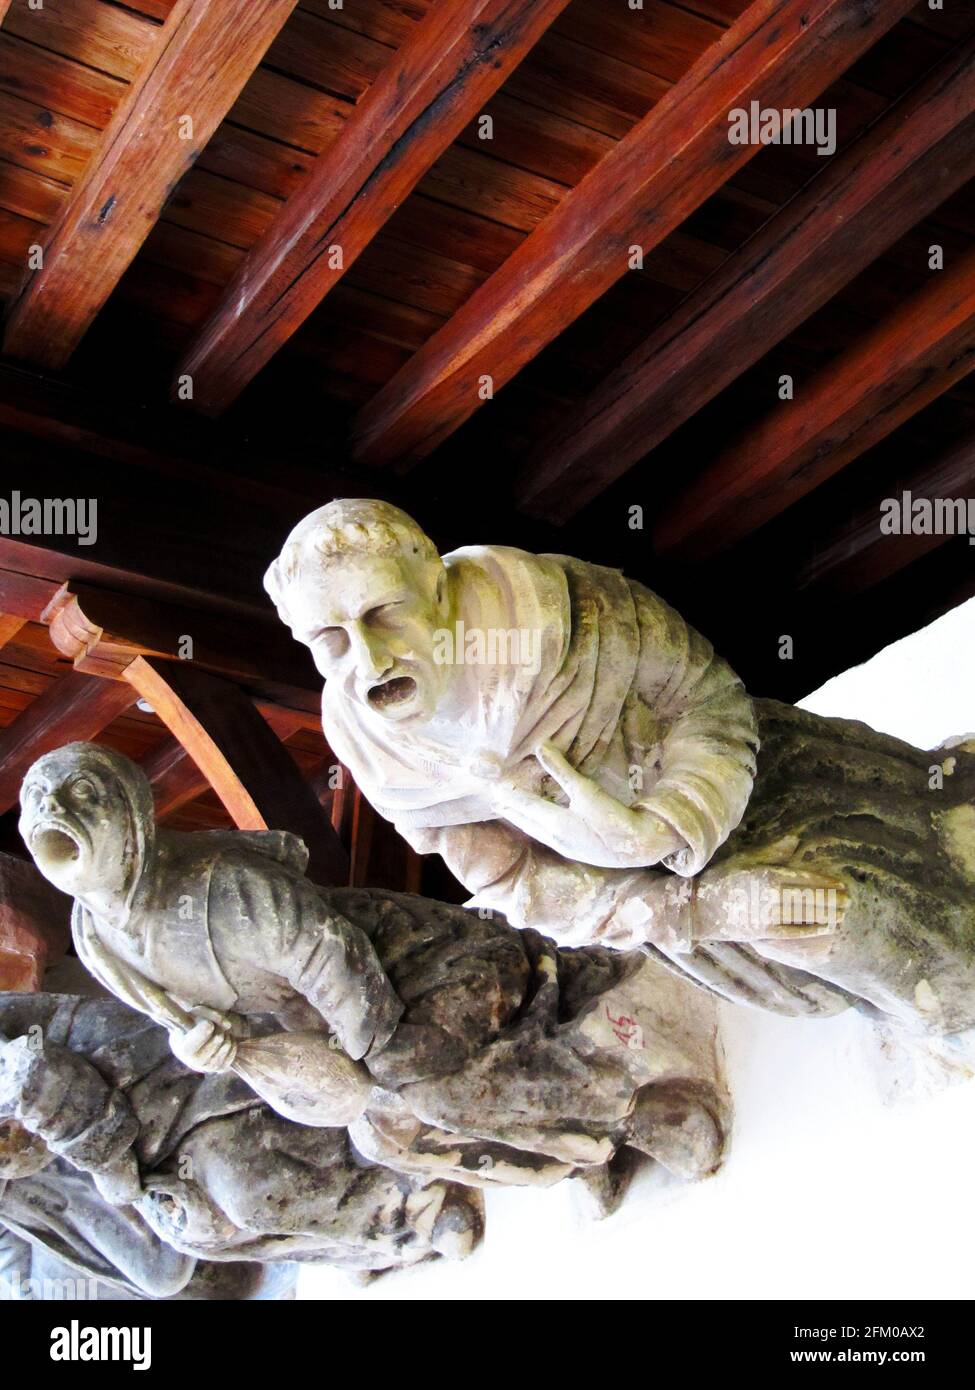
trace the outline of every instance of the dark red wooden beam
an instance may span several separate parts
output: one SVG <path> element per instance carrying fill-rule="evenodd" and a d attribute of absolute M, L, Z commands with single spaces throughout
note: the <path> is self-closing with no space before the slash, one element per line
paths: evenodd
<path fill-rule="evenodd" d="M 693 294 L 617 368 L 541 447 L 523 468 L 515 490 L 520 506 L 530 514 L 559 522 L 569 519 L 744 372 L 975 174 L 975 44 L 974 40 L 951 54 L 929 78 L 900 102 L 773 218 Z"/>
<path fill-rule="evenodd" d="M 920 557 L 946 543 L 967 545 L 966 536 L 947 530 L 925 534 L 919 522 L 917 530 L 882 531 L 880 500 L 871 510 L 861 510 L 827 536 L 796 576 L 796 590 L 814 589 L 814 596 L 863 591 L 883 582 Z M 971 434 L 904 482 L 890 485 L 889 499 L 900 503 L 902 526 L 906 493 L 913 500 L 941 505 L 959 500 L 967 506 L 968 499 L 975 498 L 975 434 Z M 970 552 L 975 570 L 975 548 Z"/>
<path fill-rule="evenodd" d="M 269 613 L 265 623 L 234 620 L 142 598 L 73 583 L 59 586 L 43 614 L 56 648 L 86 673 L 117 679 L 139 654 L 185 660 L 251 688 L 263 688 L 269 697 L 277 693 L 279 703 L 310 711 L 316 708 L 321 682 L 301 648 Z"/>
<path fill-rule="evenodd" d="M 23 777 L 37 758 L 67 743 L 91 739 L 134 704 L 137 698 L 137 692 L 125 683 L 100 679 L 72 671 L 55 681 L 0 733 L 0 812 L 8 811 L 17 802 Z"/>
<path fill-rule="evenodd" d="M 131 85 L 104 133 L 99 147 L 45 240 L 42 268 L 29 272 L 10 306 L 4 340 L 5 354 L 50 367 L 64 366 L 152 230 L 171 191 L 208 142 L 294 8 L 297 0 L 176 0 L 136 79 Z"/>
<path fill-rule="evenodd" d="M 27 620 L 22 616 L 0 612 L 0 652 L 11 641 L 15 638 Z"/>
<path fill-rule="evenodd" d="M 188 752 L 176 738 L 165 738 L 140 763 L 152 786 L 156 816 L 160 821 L 185 805 L 195 800 L 209 789 L 209 783 Z"/>
<path fill-rule="evenodd" d="M 177 373 L 194 381 L 194 404 L 213 414 L 227 407 L 321 302 L 445 150 L 477 114 L 569 1 L 565 0 L 438 0 L 394 55 L 351 114 L 335 144 L 317 160 L 307 181 L 290 199 L 262 241 L 253 249 Z"/>
<path fill-rule="evenodd" d="M 205 774 L 196 764 L 187 749 L 174 737 L 163 739 L 142 761 L 141 766 L 152 784 L 157 818 L 161 820 L 205 793 L 210 785 Z M 308 727 L 302 715 L 290 710 L 257 704 L 258 709 L 276 736 L 283 740 L 301 728 Z"/>
<path fill-rule="evenodd" d="M 310 853 L 309 876 L 323 884 L 346 884 L 349 872 L 349 860 L 327 815 L 292 758 L 250 699 L 236 686 L 181 662 L 140 656 L 125 669 L 125 687 L 146 701 L 161 719 L 220 798 L 234 822 L 240 829 L 277 829 L 295 832 L 304 840 Z M 171 760 L 169 776 L 188 776 L 186 768 L 181 773 Z M 158 767 L 160 777 L 166 773 L 165 767 Z"/>
<path fill-rule="evenodd" d="M 912 7 L 913 0 L 757 0 L 599 163 L 360 413 L 355 424 L 352 453 L 363 464 L 409 466 L 443 441 L 628 270 L 633 245 L 650 251 L 758 152 L 759 146 L 729 142 L 729 112 L 758 99 L 764 108 L 804 107 Z"/>
<path fill-rule="evenodd" d="M 751 427 L 690 482 L 663 510 L 651 534 L 658 554 L 696 561 L 725 550 L 784 510 L 880 440 L 975 368 L 975 247 L 943 271 L 931 271 L 931 282 L 906 300 L 809 381 L 798 381 L 795 400 L 784 402 Z"/>

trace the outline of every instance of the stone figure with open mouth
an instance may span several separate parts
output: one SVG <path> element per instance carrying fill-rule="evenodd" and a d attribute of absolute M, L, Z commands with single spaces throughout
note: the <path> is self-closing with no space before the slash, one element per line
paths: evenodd
<path fill-rule="evenodd" d="M 487 545 L 469 546 L 442 557 L 412 518 L 385 502 L 349 499 L 320 508 L 297 526 L 264 580 L 283 620 L 310 649 L 324 681 L 323 722 L 326 739 L 375 808 L 421 853 L 438 852 L 478 904 L 567 945 L 593 944 L 653 952 L 700 985 L 734 1000 L 787 1014 L 829 1015 L 856 1003 L 900 1030 L 952 1036 L 975 1026 L 975 739 L 925 752 L 851 721 L 822 718 L 776 701 L 751 698 L 726 661 L 665 602 L 619 572 L 574 559 Z M 442 634 L 460 629 L 494 635 L 481 662 L 438 660 Z M 532 663 L 509 660 L 498 633 L 534 633 Z"/>
<path fill-rule="evenodd" d="M 534 932 L 518 932 L 499 916 L 382 890 L 318 887 L 305 877 L 306 850 L 295 836 L 277 832 L 172 832 L 155 828 L 150 787 L 140 768 L 111 749 L 75 743 L 42 757 L 29 771 L 22 786 L 21 833 L 43 875 L 76 900 L 71 925 L 80 960 L 110 992 L 167 1029 L 176 1058 L 197 1071 L 237 1076 L 281 1116 L 305 1128 L 347 1128 L 357 1153 L 400 1172 L 482 1187 L 499 1184 L 541 1185 L 588 1174 L 596 1188 L 618 1196 L 633 1165 L 630 1153 L 608 1172 L 621 1149 L 647 1156 L 679 1178 L 700 1178 L 716 1170 L 724 1151 L 730 1111 L 722 1076 L 714 1002 L 644 955 L 596 948 L 565 952 Z"/>

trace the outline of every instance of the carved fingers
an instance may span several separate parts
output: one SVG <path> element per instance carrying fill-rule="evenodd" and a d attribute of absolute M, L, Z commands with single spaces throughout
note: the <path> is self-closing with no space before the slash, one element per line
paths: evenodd
<path fill-rule="evenodd" d="M 625 868 L 653 865 L 685 845 L 682 837 L 648 806 L 627 807 L 592 779 L 574 769 L 557 747 L 549 741 L 540 745 L 536 751 L 537 760 L 569 798 L 570 807 L 584 827 L 581 840 L 591 846 L 588 857 L 580 847 L 579 856 L 596 865 Z"/>
<path fill-rule="evenodd" d="M 174 1055 L 190 1069 L 202 1073 L 222 1073 L 232 1070 L 236 1057 L 237 1045 L 230 1032 L 207 1017 L 198 1021 L 191 1029 L 184 1031 L 174 1030 L 170 1032 L 170 1044 Z"/>
<path fill-rule="evenodd" d="M 749 868 L 703 874 L 696 884 L 693 937 L 698 941 L 717 940 L 745 942 L 763 940 L 800 940 L 834 935 L 842 924 L 850 899 L 842 880 L 819 871 L 786 866 L 756 866 Z"/>
<path fill-rule="evenodd" d="M 536 759 L 546 771 L 568 796 L 571 804 L 578 802 L 584 806 L 589 802 L 591 790 L 599 790 L 591 780 L 574 769 L 559 749 L 550 741 L 545 741 L 535 751 Z"/>

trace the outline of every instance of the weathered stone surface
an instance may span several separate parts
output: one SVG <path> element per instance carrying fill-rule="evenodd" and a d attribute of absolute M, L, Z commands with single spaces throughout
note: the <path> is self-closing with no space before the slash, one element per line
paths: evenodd
<path fill-rule="evenodd" d="M 728 1121 L 713 1002 L 644 955 L 594 948 L 563 952 L 537 933 L 515 931 L 498 914 L 481 914 L 412 896 L 365 889 L 321 889 L 306 881 L 301 842 L 280 833 L 181 834 L 156 830 L 145 775 L 126 758 L 93 745 L 75 744 L 41 758 L 24 780 L 22 832 L 44 874 L 77 897 L 72 926 L 79 957 L 108 990 L 167 1028 L 175 1056 L 198 1071 L 239 1076 L 284 1118 L 327 1129 L 347 1124 L 357 1150 L 370 1159 L 424 1179 L 445 1176 L 475 1187 L 504 1183 L 548 1184 L 604 1164 L 628 1144 L 687 1179 L 713 1172 L 722 1158 Z M 322 1129 L 304 1129 L 310 1145 Z"/>
<path fill-rule="evenodd" d="M 699 984 L 735 1000 L 790 1014 L 831 1014 L 853 1003 L 878 1011 L 893 1025 L 930 1034 L 952 1034 L 975 1026 L 975 740 L 927 753 L 847 720 L 827 719 L 749 696 L 726 662 L 669 605 L 620 573 L 562 556 L 536 556 L 502 547 L 472 546 L 443 557 L 411 519 L 388 503 L 340 500 L 313 513 L 296 528 L 265 580 L 282 617 L 309 647 L 326 682 L 322 710 L 326 737 L 369 800 L 421 852 L 438 852 L 482 906 L 502 911 L 515 926 L 540 930 L 566 946 L 590 943 L 652 950 Z"/>
<path fill-rule="evenodd" d="M 70 901 L 45 880 L 31 862 L 0 852 L 0 990 L 39 990 L 46 969 L 53 965 L 64 955 L 70 944 Z"/>
<path fill-rule="evenodd" d="M 166 1031 L 114 999 L 96 1000 L 41 994 L 0 996 L 0 1227 L 87 1275 L 129 1293 L 152 1297 L 256 1296 L 270 1284 L 257 1266 L 302 1261 L 330 1263 L 356 1272 L 401 1268 L 441 1252 L 466 1255 L 478 1241 L 483 1223 L 477 1194 L 439 1181 L 425 1186 L 363 1161 L 353 1150 L 344 1130 L 299 1127 L 275 1114 L 236 1076 L 202 1077 L 173 1058 Z M 221 1278 L 205 1265 L 232 1263 Z M 241 1292 L 225 1293 L 235 1278 Z"/>

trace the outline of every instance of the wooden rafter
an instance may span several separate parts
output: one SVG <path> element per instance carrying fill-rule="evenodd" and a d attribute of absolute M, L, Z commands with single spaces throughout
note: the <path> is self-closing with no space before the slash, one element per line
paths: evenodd
<path fill-rule="evenodd" d="M 152 785 L 156 816 L 161 820 L 205 793 L 209 787 L 206 775 L 199 769 L 186 749 L 175 737 L 168 737 L 156 746 L 141 762 L 142 769 Z"/>
<path fill-rule="evenodd" d="M 728 112 L 758 99 L 765 108 L 801 107 L 807 104 L 912 7 L 912 0 L 757 0 L 599 163 L 360 413 L 354 429 L 353 454 L 363 464 L 406 466 L 429 453 L 628 270 L 632 247 L 654 248 L 757 152 L 758 146 L 730 143 Z"/>
<path fill-rule="evenodd" d="M 37 758 L 69 742 L 91 739 L 134 704 L 137 696 L 134 690 L 122 683 L 106 681 L 77 672 L 71 672 L 53 683 L 5 728 L 0 733 L 0 813 L 16 804 L 24 775 Z"/>
<path fill-rule="evenodd" d="M 205 488 L 217 489 L 225 501 L 250 506 L 260 517 L 299 512 L 324 497 L 368 485 L 365 476 L 324 470 L 319 458 L 289 460 L 276 455 L 273 473 L 269 476 L 265 456 L 237 433 L 168 407 L 151 411 L 108 393 L 101 397 L 76 383 L 8 363 L 0 363 L 0 428 L 25 437 L 24 443 L 33 450 L 33 441 L 97 458 L 103 464 L 117 465 L 135 492 L 151 487 L 158 502 L 168 502 L 174 490 L 185 514 L 185 486 L 192 485 L 197 495 Z M 34 478 L 43 468 L 45 486 L 50 484 L 52 448 L 45 447 L 16 462 Z M 220 464 L 226 456 L 234 458 L 233 473 Z"/>
<path fill-rule="evenodd" d="M 420 892 L 422 864 L 421 858 L 387 821 L 377 813 L 354 783 L 350 787 L 352 802 L 351 842 L 352 846 L 350 882 L 353 886 L 385 887 L 412 892 Z"/>
<path fill-rule="evenodd" d="M 29 272 L 11 304 L 4 339 L 5 354 L 55 368 L 65 364 L 153 228 L 169 194 L 216 130 L 296 4 L 296 0 L 177 0 L 159 31 L 142 69 L 125 94 L 88 165 L 45 241 L 42 267 Z"/>
<path fill-rule="evenodd" d="M 190 660 L 195 665 L 277 698 L 282 705 L 296 704 L 299 709 L 313 710 L 321 686 L 310 661 L 281 625 L 271 618 L 263 625 L 242 622 L 78 584 L 66 584 L 57 588 L 43 614 L 54 644 L 62 654 L 71 658 L 77 670 L 118 680 L 137 655 L 152 655 L 167 659 Z"/>
<path fill-rule="evenodd" d="M 951 53 L 930 77 L 832 163 L 696 291 L 607 378 L 525 465 L 515 489 L 519 502 L 529 513 L 559 522 L 570 518 L 752 365 L 975 174 L 975 40 Z"/>
<path fill-rule="evenodd" d="M 932 530 L 930 534 L 905 529 L 898 533 L 885 533 L 881 528 L 880 505 L 859 512 L 822 542 L 797 575 L 796 588 L 800 591 L 814 587 L 824 592 L 847 592 L 850 587 L 859 592 L 881 583 L 927 553 L 950 541 L 965 545 L 968 539 L 946 530 Z M 970 434 L 904 482 L 888 487 L 889 496 L 903 506 L 904 494 L 909 492 L 911 500 L 942 504 L 959 500 L 964 507 L 975 489 L 975 434 Z"/>
<path fill-rule="evenodd" d="M 60 587 L 57 583 L 10 570 L 0 569 L 0 609 L 12 618 L 27 622 L 41 622 L 46 608 Z"/>
<path fill-rule="evenodd" d="M 868 449 L 975 368 L 975 248 L 944 271 L 931 271 L 931 280 L 807 382 L 799 382 L 795 399 L 781 404 L 747 430 L 666 506 L 652 531 L 654 544 L 660 554 L 695 560 L 721 552 L 781 512 Z"/>
<path fill-rule="evenodd" d="M 0 612 L 0 651 L 14 638 L 24 625 L 27 619 L 19 615 Z"/>
<path fill-rule="evenodd" d="M 265 450 L 224 426 L 167 407 L 159 411 L 138 410 L 56 378 L 0 363 L 0 430 L 4 431 L 3 467 L 30 496 L 60 498 L 98 492 L 98 545 L 80 546 L 73 535 L 0 536 L 0 569 L 60 582 L 77 581 L 105 590 L 148 598 L 161 605 L 228 613 L 238 622 L 258 622 L 253 632 L 277 648 L 273 666 L 282 676 L 301 655 L 275 619 L 261 582 L 264 571 L 299 518 L 336 496 L 373 496 L 409 507 L 412 500 L 397 479 L 323 468 L 319 453 L 274 449 L 272 468 Z M 500 500 L 494 508 L 485 502 L 484 525 L 509 544 L 547 543 L 537 524 L 522 524 Z M 422 517 L 432 535 L 448 549 L 462 541 L 456 509 L 428 500 Z M 79 483 L 98 474 L 98 489 Z"/>
<path fill-rule="evenodd" d="M 199 655 L 237 678 L 241 660 L 233 655 L 233 635 L 223 621 L 207 630 L 207 615 L 187 613 L 174 622 L 174 613 L 139 599 L 64 585 L 44 605 L 45 586 L 29 577 L 0 574 L 0 593 L 26 617 L 47 622 L 54 647 L 74 661 L 75 669 L 35 700 L 0 736 L 0 811 L 14 804 L 23 775 L 37 756 L 66 742 L 94 737 L 141 697 L 173 734 L 147 756 L 142 765 L 153 786 L 159 816 L 168 814 L 212 787 L 238 826 L 247 829 L 288 829 L 302 836 L 310 850 L 312 875 L 322 882 L 347 882 L 348 859 L 325 811 L 281 741 L 302 729 L 319 729 L 317 715 L 306 709 L 254 702 L 234 681 L 217 677 L 193 661 L 175 659 L 176 627 L 185 626 L 204 640 Z M 250 665 L 250 676 L 258 681 L 261 668 Z M 93 616 L 111 620 L 110 630 Z"/>
<path fill-rule="evenodd" d="M 785 588 L 777 594 L 775 583 L 751 592 L 757 606 L 768 601 L 768 616 L 760 620 L 765 636 L 758 648 L 740 621 L 743 596 L 731 577 L 727 582 L 728 606 L 737 601 L 737 621 L 724 616 L 725 650 L 732 650 L 735 668 L 752 691 L 776 690 L 776 698 L 791 701 L 800 700 L 831 678 L 862 663 L 897 640 L 924 627 L 975 595 L 975 568 L 971 560 L 972 552 L 964 538 L 954 538 L 898 569 L 878 585 L 861 589 L 844 584 L 841 603 L 833 596 L 824 604 L 810 588 L 801 593 Z M 779 636 L 787 633 L 793 640 L 793 660 L 781 660 Z M 739 641 L 728 646 L 727 635 L 738 631 Z"/>
<path fill-rule="evenodd" d="M 169 662 L 150 657 L 139 657 L 125 670 L 125 679 L 131 689 L 148 702 L 206 778 L 239 829 L 277 829 L 293 831 L 305 841 L 310 853 L 309 875 L 317 882 L 339 884 L 348 881 L 348 858 L 326 814 L 292 758 L 250 700 L 237 687 L 181 662 Z"/>
<path fill-rule="evenodd" d="M 569 1 L 563 0 L 437 0 L 356 106 L 336 143 L 318 159 L 309 175 L 244 263 L 177 373 L 194 381 L 193 403 L 214 414 L 228 406 L 332 289 L 444 151 L 476 115 Z"/>
<path fill-rule="evenodd" d="M 152 784 L 157 817 L 161 819 L 194 800 L 208 790 L 210 784 L 205 773 L 197 766 L 188 750 L 175 737 L 164 740 L 142 760 L 142 767 Z M 309 727 L 304 717 L 294 711 L 258 704 L 257 708 L 277 737 L 283 741 L 299 729 Z"/>

